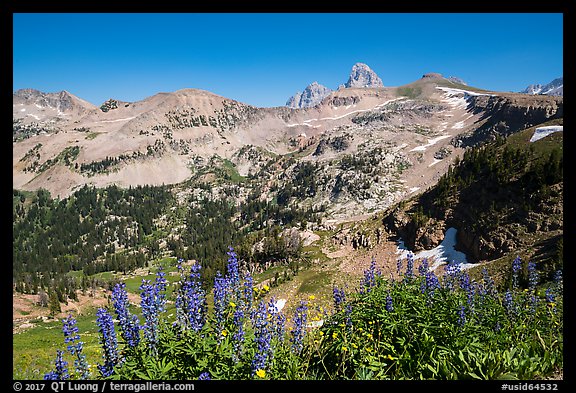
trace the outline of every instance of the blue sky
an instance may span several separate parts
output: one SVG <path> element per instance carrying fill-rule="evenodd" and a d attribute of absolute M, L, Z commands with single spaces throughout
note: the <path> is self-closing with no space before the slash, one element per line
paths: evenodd
<path fill-rule="evenodd" d="M 460 14 L 336 13 L 170 14 L 164 13 L 118 14 L 34 14 L 13 14 L 13 89 L 33 88 L 46 92 L 68 91 L 96 105 L 110 98 L 126 101 L 137 101 L 160 92 L 170 92 L 185 88 L 198 88 L 252 105 L 264 107 L 284 105 L 288 98 L 314 81 L 333 89 L 346 82 L 352 66 L 357 62 L 366 63 L 379 75 L 385 86 L 399 86 L 412 82 L 428 72 L 460 77 L 472 86 L 499 91 L 518 91 L 533 83 L 547 83 L 563 74 L 563 15 L 559 13 L 470 13 Z"/>

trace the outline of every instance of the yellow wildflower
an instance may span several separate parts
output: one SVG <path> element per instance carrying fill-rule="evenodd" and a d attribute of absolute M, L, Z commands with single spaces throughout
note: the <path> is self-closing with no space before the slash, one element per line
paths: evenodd
<path fill-rule="evenodd" d="M 266 374 L 265 370 L 261 369 L 259 369 L 256 371 L 256 375 L 260 378 L 264 378 Z"/>
<path fill-rule="evenodd" d="M 264 291 L 269 291 L 270 287 L 268 285 L 264 285 L 263 288 Z"/>
<path fill-rule="evenodd" d="M 228 332 L 225 330 L 223 330 L 221 334 L 223 335 L 221 336 L 225 336 L 223 337 L 227 336 Z"/>
<path fill-rule="evenodd" d="M 359 347 L 354 343 L 351 344 L 353 348 L 357 349 Z"/>
<path fill-rule="evenodd" d="M 312 301 L 313 300 L 315 300 L 315 296 L 313 295 L 311 295 L 307 298 Z"/>
<path fill-rule="evenodd" d="M 342 346 L 342 351 L 346 352 L 348 349 L 346 346 Z"/>
<path fill-rule="evenodd" d="M 387 359 L 392 360 L 394 360 L 392 356 L 389 354 L 385 357 L 387 357 Z"/>
<path fill-rule="evenodd" d="M 336 339 L 338 337 L 338 333 L 337 332 L 333 332 L 332 337 L 334 339 Z"/>
<path fill-rule="evenodd" d="M 230 306 L 233 308 L 237 307 L 235 306 L 237 305 L 233 302 L 230 302 Z"/>

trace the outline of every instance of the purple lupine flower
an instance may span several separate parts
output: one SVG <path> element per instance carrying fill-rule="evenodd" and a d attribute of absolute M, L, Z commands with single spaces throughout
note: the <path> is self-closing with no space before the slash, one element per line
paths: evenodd
<path fill-rule="evenodd" d="M 549 305 L 554 305 L 552 306 L 552 310 L 555 314 L 556 310 L 555 301 L 556 295 L 554 290 L 550 287 L 546 289 L 545 293 L 546 301 Z"/>
<path fill-rule="evenodd" d="M 347 303 L 344 310 L 346 318 L 346 322 L 345 323 L 347 328 L 350 329 L 352 328 L 352 313 L 353 309 L 351 304 L 349 303 Z"/>
<path fill-rule="evenodd" d="M 538 299 L 535 294 L 536 287 L 538 283 L 538 278 L 539 274 L 536 270 L 536 264 L 533 262 L 528 262 L 528 280 L 529 282 L 528 286 L 531 293 L 529 302 L 530 304 L 530 309 L 533 314 L 536 310 L 538 301 Z"/>
<path fill-rule="evenodd" d="M 414 254 L 411 252 L 409 252 L 406 259 L 407 261 L 406 270 L 404 276 L 405 276 L 404 280 L 407 282 L 411 280 L 414 276 L 414 269 L 413 271 L 414 265 Z"/>
<path fill-rule="evenodd" d="M 227 310 L 230 300 L 230 293 L 229 280 L 221 275 L 218 271 L 214 280 L 214 306 L 215 326 L 217 337 L 221 338 L 221 333 L 224 328 L 224 324 L 227 317 Z"/>
<path fill-rule="evenodd" d="M 276 300 L 272 297 L 268 304 L 268 318 L 273 338 L 276 338 L 278 342 L 282 342 L 284 339 L 285 327 L 285 323 L 286 319 L 284 315 L 278 309 L 276 305 Z"/>
<path fill-rule="evenodd" d="M 466 310 L 464 305 L 460 305 L 458 312 L 458 325 L 461 327 L 463 327 L 466 322 Z"/>
<path fill-rule="evenodd" d="M 70 379 L 70 375 L 68 372 L 68 362 L 63 359 L 63 355 L 64 351 L 58 349 L 55 362 L 55 371 L 51 371 L 44 375 L 44 380 L 65 380 Z"/>
<path fill-rule="evenodd" d="M 65 339 L 64 338 L 65 343 L 69 344 L 67 348 L 70 353 L 74 356 L 76 356 L 74 363 L 76 372 L 79 372 L 79 379 L 88 379 L 90 375 L 89 370 L 89 366 L 87 362 L 86 357 L 83 353 L 83 342 L 80 341 L 79 330 L 76 324 L 77 322 L 75 318 L 73 318 L 71 314 L 63 320 L 63 331 Z"/>
<path fill-rule="evenodd" d="M 483 284 L 481 287 L 480 293 L 482 297 L 487 296 L 492 296 L 496 293 L 494 280 L 491 278 L 486 268 L 482 269 Z"/>
<path fill-rule="evenodd" d="M 235 362 L 239 361 L 241 355 L 243 350 L 243 345 L 245 333 L 243 328 L 244 322 L 244 311 L 241 309 L 237 309 L 234 313 L 233 319 L 233 323 L 235 327 L 236 332 L 232 335 L 233 347 L 234 348 L 233 355 L 233 359 Z"/>
<path fill-rule="evenodd" d="M 555 295 L 550 287 L 546 289 L 545 294 L 546 301 L 549 303 L 551 303 L 555 301 Z"/>
<path fill-rule="evenodd" d="M 397 260 L 397 275 L 400 276 L 401 276 L 402 267 L 403 265 L 402 260 L 403 259 L 399 258 Z"/>
<path fill-rule="evenodd" d="M 553 280 L 556 284 L 560 284 L 562 281 L 563 275 L 562 270 L 557 270 L 554 275 L 553 278 Z"/>
<path fill-rule="evenodd" d="M 446 273 L 444 279 L 445 283 L 445 287 L 450 291 L 451 291 L 455 290 L 454 285 L 461 271 L 461 267 L 460 264 L 454 261 L 452 261 L 447 265 L 446 269 Z"/>
<path fill-rule="evenodd" d="M 206 318 L 206 295 L 201 285 L 200 264 L 196 263 L 190 267 L 190 273 L 188 277 L 183 277 L 183 273 L 181 273 L 180 287 L 177 293 L 176 302 L 176 306 L 177 322 L 183 330 L 191 329 L 198 333 L 204 326 Z"/>
<path fill-rule="evenodd" d="M 432 299 L 433 296 L 435 291 L 441 287 L 440 282 L 438 278 L 433 271 L 428 271 L 425 275 L 425 279 L 426 291 L 428 295 L 428 299 Z"/>
<path fill-rule="evenodd" d="M 142 314 L 145 320 L 145 323 L 143 328 L 145 337 L 148 343 L 148 346 L 153 353 L 155 353 L 159 337 L 159 314 L 164 310 L 164 306 L 166 301 L 165 296 L 165 291 L 167 283 L 164 272 L 159 267 L 154 284 L 151 284 L 150 280 L 143 279 L 140 287 L 141 293 L 141 304 Z"/>
<path fill-rule="evenodd" d="M 421 263 L 418 268 L 419 276 L 424 277 L 428 274 L 429 270 L 429 267 L 427 258 L 423 258 L 422 262 Z M 420 287 L 421 293 L 425 293 L 427 288 L 426 280 L 425 279 L 421 281 Z"/>
<path fill-rule="evenodd" d="M 419 275 L 423 276 L 428 272 L 429 268 L 428 260 L 427 258 L 423 258 L 418 268 Z"/>
<path fill-rule="evenodd" d="M 294 320 L 293 318 L 294 324 L 293 328 L 291 332 L 291 336 L 290 340 L 292 344 L 292 351 L 297 354 L 299 354 L 303 348 L 303 344 L 306 333 L 306 329 L 308 312 L 308 307 L 306 302 L 302 301 L 295 311 Z"/>
<path fill-rule="evenodd" d="M 125 283 L 116 284 L 112 293 L 112 301 L 114 308 L 121 330 L 121 335 L 124 341 L 130 348 L 134 348 L 139 344 L 140 338 L 140 327 L 138 317 L 130 313 L 129 308 L 129 303 L 125 287 Z"/>
<path fill-rule="evenodd" d="M 198 380 L 211 380 L 210 374 L 208 372 L 204 372 L 199 375 Z"/>
<path fill-rule="evenodd" d="M 512 318 L 516 316 L 516 308 L 512 294 L 511 290 L 507 290 L 504 296 L 504 306 L 510 318 L 511 317 Z"/>
<path fill-rule="evenodd" d="M 98 365 L 98 368 L 103 377 L 109 377 L 114 371 L 114 367 L 118 364 L 119 360 L 118 347 L 116 333 L 112 317 L 106 309 L 99 308 L 97 312 L 97 318 L 96 322 L 99 328 L 100 339 L 103 349 L 104 365 Z"/>
<path fill-rule="evenodd" d="M 468 310 L 472 310 L 474 307 L 474 287 L 471 282 L 470 279 L 469 274 L 466 272 L 461 272 L 460 276 L 460 288 L 466 293 L 467 297 Z"/>
<path fill-rule="evenodd" d="M 528 265 L 528 276 L 529 286 L 528 286 L 531 291 L 535 290 L 539 280 L 539 275 L 536 269 L 536 264 L 533 262 L 529 262 Z"/>
<path fill-rule="evenodd" d="M 394 311 L 392 298 L 389 291 L 386 297 L 386 302 L 385 307 L 386 311 L 390 312 Z"/>
<path fill-rule="evenodd" d="M 519 273 L 521 269 L 522 265 L 522 261 L 518 255 L 513 261 L 512 266 L 512 284 L 514 289 L 518 288 L 518 281 Z"/>
<path fill-rule="evenodd" d="M 372 288 L 376 286 L 376 277 L 381 275 L 380 271 L 376 269 L 376 262 L 374 258 L 372 258 L 371 263 L 369 269 L 364 271 L 364 278 L 361 284 L 360 289 L 360 293 L 366 293 L 370 292 Z"/>
<path fill-rule="evenodd" d="M 333 292 L 334 308 L 336 313 L 341 311 L 342 310 L 342 306 L 345 302 L 346 301 L 346 297 L 345 293 L 343 289 L 340 289 L 335 286 L 333 288 Z"/>
<path fill-rule="evenodd" d="M 274 323 L 275 327 L 274 330 L 275 336 L 280 344 L 283 342 L 285 337 L 285 332 L 286 316 L 281 312 L 277 312 L 274 316 Z"/>
<path fill-rule="evenodd" d="M 253 375 L 260 369 L 264 370 L 267 362 L 272 354 L 271 343 L 272 333 L 269 327 L 267 315 L 267 307 L 264 301 L 260 301 L 254 320 L 254 330 L 256 346 L 256 353 L 251 365 Z"/>

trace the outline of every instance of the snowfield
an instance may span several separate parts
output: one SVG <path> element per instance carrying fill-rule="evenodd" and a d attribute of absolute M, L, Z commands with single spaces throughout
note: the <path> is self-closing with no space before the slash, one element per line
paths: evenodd
<path fill-rule="evenodd" d="M 410 150 L 411 151 L 425 151 L 428 147 L 432 146 L 441 140 L 447 138 L 451 137 L 451 135 L 443 135 L 432 139 L 428 139 L 428 143 L 425 145 L 418 146 Z"/>
<path fill-rule="evenodd" d="M 540 127 L 536 128 L 534 133 L 531 138 L 529 142 L 534 142 L 543 138 L 555 132 L 563 132 L 563 126 L 547 126 L 545 127 Z"/>
<path fill-rule="evenodd" d="M 396 254 L 402 259 L 407 258 L 408 254 L 414 255 L 414 260 L 427 258 L 429 262 L 429 270 L 432 271 L 436 270 L 440 266 L 453 261 L 459 264 L 462 270 L 467 269 L 477 265 L 478 264 L 468 263 L 465 254 L 454 249 L 456 242 L 456 238 L 457 230 L 452 227 L 446 230 L 445 237 L 443 241 L 434 249 L 421 251 L 415 254 L 406 248 L 403 240 L 399 239 Z"/>

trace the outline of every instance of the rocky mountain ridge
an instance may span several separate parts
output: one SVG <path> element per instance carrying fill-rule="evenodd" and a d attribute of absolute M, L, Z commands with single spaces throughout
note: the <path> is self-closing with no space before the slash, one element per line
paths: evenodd
<path fill-rule="evenodd" d="M 22 190 L 48 189 L 54 196 L 66 197 L 85 184 L 103 187 L 112 184 L 122 186 L 176 184 L 186 181 L 209 182 L 236 182 L 243 194 L 257 189 L 265 200 L 275 200 L 280 193 L 303 208 L 324 209 L 325 225 L 381 210 L 406 197 L 421 192 L 436 182 L 454 159 L 463 153 L 465 146 L 481 143 L 499 133 L 508 134 L 529 123 L 534 123 L 561 116 L 563 108 L 562 98 L 489 92 L 455 83 L 434 72 L 412 83 L 398 87 L 347 88 L 333 91 L 314 107 L 295 109 L 285 107 L 257 108 L 198 89 L 184 89 L 169 93 L 160 93 L 137 102 L 127 103 L 109 99 L 102 108 L 93 106 L 76 111 L 68 111 L 38 120 L 37 103 L 23 98 L 20 93 L 14 95 L 13 169 L 13 187 Z M 516 119 L 529 119 L 515 124 Z"/>
<path fill-rule="evenodd" d="M 556 96 L 563 96 L 563 77 L 554 79 L 554 80 L 544 85 L 540 84 L 534 84 L 530 85 L 520 93 L 522 93 L 534 95 L 538 94 Z"/>

